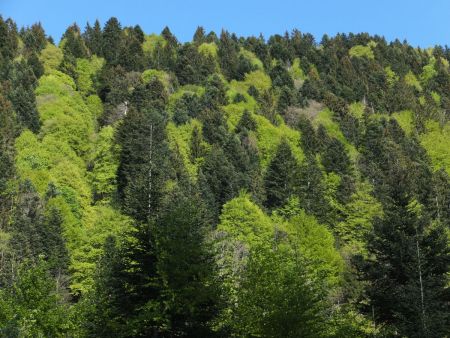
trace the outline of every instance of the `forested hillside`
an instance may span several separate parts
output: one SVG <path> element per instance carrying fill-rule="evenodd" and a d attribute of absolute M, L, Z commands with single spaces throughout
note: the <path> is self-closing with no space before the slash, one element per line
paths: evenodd
<path fill-rule="evenodd" d="M 57 45 L 39 24 L 19 29 L 11 19 L 0 18 L 0 337 L 450 337 L 449 247 L 450 210 L 450 49 L 438 46 L 427 50 L 363 33 L 322 37 L 321 42 L 299 31 L 268 37 L 239 37 L 224 30 L 217 34 L 198 27 L 191 42 L 180 43 L 167 27 L 159 34 L 145 34 L 139 26 L 125 28 L 113 17 L 102 26 L 98 21 L 81 29 L 75 24 L 69 27 Z"/>

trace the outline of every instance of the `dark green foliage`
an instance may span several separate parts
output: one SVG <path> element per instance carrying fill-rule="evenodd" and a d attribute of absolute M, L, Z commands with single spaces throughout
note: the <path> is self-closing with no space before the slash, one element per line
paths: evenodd
<path fill-rule="evenodd" d="M 208 210 L 214 215 L 218 215 L 221 207 L 224 203 L 236 196 L 239 190 L 238 179 L 236 169 L 228 159 L 221 147 L 214 145 L 210 152 L 207 156 L 199 174 L 199 183 L 202 190 L 203 196 L 208 205 Z"/>
<path fill-rule="evenodd" d="M 178 125 L 182 124 L 186 122 L 191 118 L 196 118 L 200 114 L 201 108 L 201 103 L 199 98 L 196 94 L 188 93 L 184 93 L 182 97 L 177 101 L 173 109 L 174 113 L 173 118 L 174 122 Z"/>
<path fill-rule="evenodd" d="M 117 175 L 119 195 L 124 211 L 138 220 L 143 222 L 155 216 L 160 204 L 160 200 L 162 196 L 165 179 L 167 176 L 166 168 L 168 151 L 167 147 L 165 129 L 165 119 L 158 111 L 152 110 L 138 111 L 131 108 L 118 131 L 117 141 L 121 146 L 120 162 Z"/>
<path fill-rule="evenodd" d="M 10 242 L 11 250 L 11 259 L 21 261 L 25 259 L 34 261 L 40 257 L 46 260 L 48 268 L 55 275 L 60 275 L 64 273 L 68 265 L 68 254 L 62 234 L 62 217 L 60 212 L 56 207 L 52 206 L 44 213 L 45 206 L 29 181 L 26 181 L 20 186 L 18 194 L 18 200 L 15 206 L 12 222 L 10 226 L 11 238 Z"/>
<path fill-rule="evenodd" d="M 11 60 L 14 58 L 18 45 L 17 37 L 18 37 L 17 27 L 15 23 L 10 19 L 5 20 L 0 15 L 0 52 L 2 60 Z"/>
<path fill-rule="evenodd" d="M 325 290 L 321 289 L 319 281 L 310 281 L 306 271 L 306 264 L 300 257 L 294 262 L 290 262 L 285 254 L 280 250 L 258 247 L 251 251 L 246 270 L 237 295 L 243 301 L 236 305 L 237 309 L 233 321 L 233 333 L 237 336 L 288 337 L 321 337 L 326 336 L 325 302 L 324 300 Z"/>
<path fill-rule="evenodd" d="M 312 35 L 297 31 L 269 37 L 239 37 L 224 30 L 219 36 L 198 26 L 192 42 L 180 43 L 167 26 L 159 35 L 145 35 L 140 26 L 122 27 L 116 18 L 109 19 L 102 30 L 98 21 L 81 32 L 76 23 L 67 29 L 58 48 L 38 24 L 18 30 L 13 20 L 0 19 L 0 335 L 8 337 L 343 337 L 446 337 L 450 323 L 448 281 L 450 205 L 449 163 L 446 143 L 450 103 L 449 48 L 439 46 L 426 50 L 365 33 L 325 35 L 319 45 Z M 60 133 L 65 130 L 77 140 L 83 132 L 83 157 Z M 85 117 L 73 125 L 74 103 Z M 101 71 L 89 75 L 99 64 L 104 62 Z M 72 78 L 79 88 L 72 89 Z"/>
<path fill-rule="evenodd" d="M 35 52 L 32 52 L 29 56 L 27 60 L 28 65 L 30 66 L 33 71 L 34 74 L 37 79 L 41 77 L 44 73 L 44 68 L 37 55 Z"/>
<path fill-rule="evenodd" d="M 68 54 L 76 58 L 83 58 L 87 57 L 88 52 L 83 40 L 81 37 L 81 33 L 79 27 L 75 24 L 67 29 L 62 38 L 65 39 L 63 49 L 64 55 Z"/>
<path fill-rule="evenodd" d="M 268 208 L 274 208 L 279 207 L 285 204 L 290 196 L 293 195 L 296 190 L 296 178 L 299 170 L 297 161 L 293 155 L 289 144 L 284 138 L 278 147 L 278 148 L 274 157 L 270 163 L 265 174 L 264 183 L 267 197 L 265 203 Z"/>
<path fill-rule="evenodd" d="M 81 309 L 82 319 L 80 320 L 82 329 L 88 337 L 107 337 L 113 334 L 116 336 L 124 336 L 123 330 L 125 326 L 124 315 L 130 309 L 132 305 L 128 299 L 128 293 L 125 287 L 126 280 L 125 267 L 125 260 L 121 251 L 114 237 L 108 237 L 105 241 L 103 255 L 98 263 L 93 290 L 81 301 Z"/>
<path fill-rule="evenodd" d="M 203 27 L 202 26 L 198 26 L 194 34 L 193 38 L 193 42 L 197 44 L 198 45 L 204 42 L 205 40 L 205 31 Z"/>
<path fill-rule="evenodd" d="M 103 46 L 102 37 L 102 32 L 99 21 L 97 20 L 96 20 L 93 27 L 90 26 L 89 23 L 87 24 L 84 32 L 82 36 L 85 42 L 86 46 L 90 51 L 92 54 L 101 55 L 102 55 L 102 44 Z"/>
<path fill-rule="evenodd" d="M 14 157 L 15 153 L 14 144 L 15 137 L 17 133 L 18 127 L 14 112 L 13 111 L 11 102 L 6 99 L 2 94 L 3 88 L 0 92 L 0 229 L 4 229 L 9 221 L 9 215 L 13 201 L 13 192 L 8 187 L 8 182 L 10 178 L 12 178 L 15 172 L 14 167 Z"/>
<path fill-rule="evenodd" d="M 228 80 L 235 79 L 239 79 L 241 75 L 238 70 L 239 66 L 239 56 L 238 54 L 239 50 L 239 46 L 230 34 L 226 31 L 222 30 L 220 37 L 220 42 L 218 46 L 218 54 L 222 71 Z"/>
<path fill-rule="evenodd" d="M 158 221 L 155 229 L 156 235 L 156 250 L 158 259 L 157 270 L 161 280 L 162 288 L 159 302 L 165 305 L 163 314 L 169 324 L 167 329 L 171 335 L 182 335 L 192 337 L 209 337 L 214 336 L 210 326 L 218 311 L 219 293 L 218 286 L 214 279 L 214 272 L 215 266 L 211 250 L 208 246 L 207 239 L 209 226 L 202 200 L 191 191 L 191 196 L 186 196 L 182 193 L 177 193 L 167 202 L 166 207 Z"/>
<path fill-rule="evenodd" d="M 300 199 L 300 205 L 307 212 L 316 216 L 319 221 L 326 223 L 330 223 L 332 214 L 330 205 L 325 199 L 325 188 L 323 181 L 323 175 L 319 167 L 315 158 L 311 156 L 308 156 L 304 163 L 299 168 L 295 183 L 298 187 L 298 195 Z"/>
<path fill-rule="evenodd" d="M 203 97 L 203 103 L 204 107 L 212 109 L 217 109 L 221 105 L 227 104 L 227 101 L 225 89 L 223 82 L 217 74 L 214 74 L 210 77 L 209 77 L 205 87 L 205 93 Z"/>
<path fill-rule="evenodd" d="M 437 224 L 426 230 L 429 220 L 428 215 L 417 214 L 400 183 L 391 197 L 391 203 L 384 208 L 385 218 L 375 223 L 373 235 L 369 238 L 368 248 L 372 258 L 368 263 L 366 276 L 371 282 L 368 291 L 376 320 L 389 324 L 402 336 L 415 337 L 440 337 L 444 336 L 449 324 L 448 307 L 448 294 L 445 275 L 448 270 L 449 258 L 448 239 L 441 224 Z"/>
<path fill-rule="evenodd" d="M 281 65 L 275 65 L 277 66 L 273 67 L 269 73 L 270 76 L 274 87 L 281 87 L 285 86 L 289 88 L 293 88 L 294 84 L 292 79 L 287 70 Z"/>
<path fill-rule="evenodd" d="M 304 152 L 309 155 L 314 155 L 318 150 L 318 141 L 315 130 L 312 125 L 310 120 L 305 116 L 301 115 L 298 122 L 298 127 L 302 134 L 301 141 L 301 146 Z"/>
<path fill-rule="evenodd" d="M 37 23 L 25 29 L 21 28 L 20 34 L 25 46 L 29 51 L 33 51 L 39 53 L 45 46 L 47 42 L 45 33 L 41 23 Z"/>
<path fill-rule="evenodd" d="M 157 111 L 162 114 L 164 110 L 167 103 L 168 98 L 166 90 L 163 84 L 158 79 L 154 78 L 149 83 L 145 84 L 141 84 L 137 85 L 131 96 L 131 103 L 139 110 L 149 110 L 149 109 Z"/>
<path fill-rule="evenodd" d="M 239 133 L 246 135 L 251 131 L 255 131 L 257 127 L 256 122 L 248 110 L 245 110 L 237 126 L 236 127 L 236 133 L 241 134 Z"/>
<path fill-rule="evenodd" d="M 142 71 L 144 67 L 144 53 L 142 49 L 142 43 L 144 39 L 142 31 L 138 25 L 133 28 L 127 28 L 127 32 L 123 39 L 123 45 L 121 48 L 119 55 L 119 64 L 123 67 L 128 71 Z"/>
<path fill-rule="evenodd" d="M 10 70 L 10 74 L 9 76 L 11 83 L 11 87 L 8 93 L 8 97 L 12 104 L 18 120 L 22 128 L 27 128 L 35 132 L 39 131 L 40 123 L 35 100 L 34 90 L 36 83 L 36 78 L 31 67 L 23 60 L 19 62 L 15 62 Z"/>
<path fill-rule="evenodd" d="M 345 150 L 344 146 L 337 138 L 332 138 L 326 142 L 325 147 L 323 151 L 322 158 L 322 163 L 327 173 L 334 172 L 341 175 L 351 174 L 351 165 L 349 157 Z"/>
<path fill-rule="evenodd" d="M 102 39 L 102 48 L 101 46 L 102 55 L 108 63 L 115 65 L 119 64 L 120 60 L 119 59 L 120 55 L 123 45 L 124 35 L 119 22 L 114 16 L 107 21 L 103 30 Z"/>

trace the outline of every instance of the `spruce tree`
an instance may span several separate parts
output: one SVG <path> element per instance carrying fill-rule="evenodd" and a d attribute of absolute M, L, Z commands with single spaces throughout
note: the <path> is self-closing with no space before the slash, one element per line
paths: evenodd
<path fill-rule="evenodd" d="M 297 161 L 293 155 L 289 144 L 286 139 L 283 139 L 279 145 L 275 154 L 268 167 L 265 175 L 264 182 L 266 193 L 266 201 L 265 203 L 268 208 L 274 208 L 279 207 L 286 203 L 289 197 L 295 193 L 297 187 L 296 180 L 299 170 Z"/>
<path fill-rule="evenodd" d="M 134 109 L 130 109 L 119 130 L 117 140 L 121 147 L 120 162 L 117 175 L 119 195 L 122 205 L 124 211 L 139 221 L 146 221 L 155 216 L 158 209 L 163 192 L 164 184 L 167 174 L 167 156 L 168 152 L 165 129 L 165 120 L 159 111 L 152 110 L 138 111 Z"/>
<path fill-rule="evenodd" d="M 389 202 L 384 205 L 384 217 L 374 223 L 374 232 L 370 235 L 368 243 L 369 259 L 365 271 L 365 275 L 369 283 L 368 292 L 372 312 L 378 325 L 388 324 L 388 334 L 411 337 L 444 337 L 449 325 L 449 313 L 448 309 L 449 297 L 446 281 L 450 254 L 448 244 L 448 239 L 441 223 L 433 224 L 422 206 L 412 199 L 405 190 L 405 186 L 400 181 L 397 186 L 392 187 Z"/>

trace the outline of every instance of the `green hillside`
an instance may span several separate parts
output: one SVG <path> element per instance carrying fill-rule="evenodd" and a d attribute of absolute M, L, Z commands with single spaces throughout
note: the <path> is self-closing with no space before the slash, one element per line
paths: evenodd
<path fill-rule="evenodd" d="M 145 32 L 138 26 L 124 27 L 113 17 L 102 26 L 98 21 L 82 30 L 75 24 L 69 27 L 57 45 L 39 24 L 19 29 L 11 19 L 0 18 L 0 337 L 447 337 L 450 325 L 449 305 L 450 153 L 450 48 L 438 46 L 425 50 L 365 33 L 324 36 L 321 42 L 299 31 L 268 37 L 239 37 L 224 30 L 219 34 L 198 28 L 191 42 L 180 43 L 167 26 L 160 34 Z"/>

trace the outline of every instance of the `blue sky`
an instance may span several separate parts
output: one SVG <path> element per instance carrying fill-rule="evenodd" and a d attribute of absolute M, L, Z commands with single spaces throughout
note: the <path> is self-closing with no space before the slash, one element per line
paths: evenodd
<path fill-rule="evenodd" d="M 59 40 L 66 27 L 76 21 L 83 29 L 87 21 L 92 22 L 98 18 L 102 24 L 111 16 L 116 16 L 124 26 L 139 24 L 146 33 L 160 32 L 166 24 L 181 41 L 190 41 L 197 26 L 201 25 L 207 30 L 219 32 L 223 28 L 242 36 L 264 34 L 265 37 L 297 28 L 301 31 L 312 33 L 319 42 L 324 32 L 332 36 L 339 32 L 366 32 L 383 35 L 389 40 L 397 38 L 401 40 L 406 39 L 415 46 L 428 47 L 437 44 L 450 45 L 450 27 L 449 23 L 450 1 L 443 0 L 308 0 L 269 1 L 265 0 L 232 0 L 220 1 L 208 0 L 130 0 L 124 1 L 108 0 L 0 0 L 0 12 L 3 17 L 11 17 L 21 26 L 40 21 L 48 34 Z"/>

